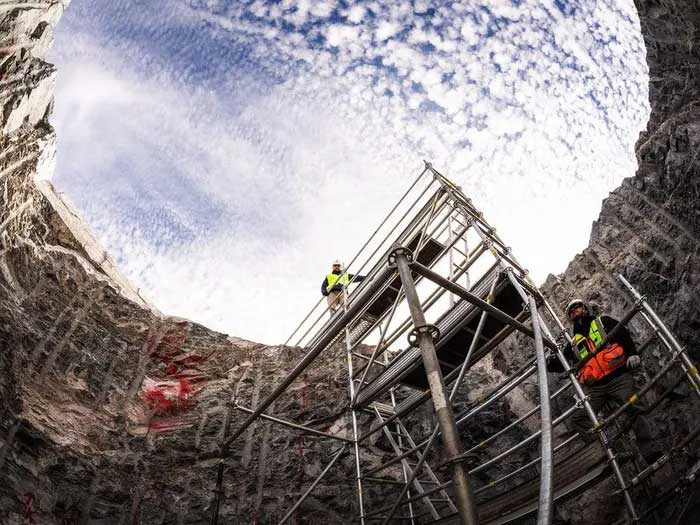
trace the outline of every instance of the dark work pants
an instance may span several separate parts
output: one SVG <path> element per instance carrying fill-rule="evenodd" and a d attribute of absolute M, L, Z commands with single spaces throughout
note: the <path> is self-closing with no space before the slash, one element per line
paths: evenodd
<path fill-rule="evenodd" d="M 584 388 L 584 392 L 589 396 L 589 401 L 593 410 L 597 414 L 605 404 L 611 401 L 615 401 L 621 405 L 627 402 L 636 389 L 634 377 L 631 373 L 624 373 L 606 384 L 600 385 L 594 384 Z M 656 452 L 656 448 L 649 424 L 641 412 L 646 409 L 646 405 L 640 398 L 627 412 L 628 416 L 634 418 L 633 428 L 640 451 L 645 458 Z M 592 424 L 584 408 L 580 408 L 573 415 L 571 419 L 572 427 L 587 441 L 594 439 L 596 435 L 588 432 Z"/>

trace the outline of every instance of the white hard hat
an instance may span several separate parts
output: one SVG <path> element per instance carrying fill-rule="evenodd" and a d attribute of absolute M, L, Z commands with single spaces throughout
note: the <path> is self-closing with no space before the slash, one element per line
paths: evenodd
<path fill-rule="evenodd" d="M 342 266 L 342 262 L 341 261 L 336 259 L 336 260 L 333 261 L 332 265 L 337 265 Z"/>
<path fill-rule="evenodd" d="M 590 311 L 587 302 L 582 299 L 578 298 L 571 300 L 567 305 L 565 309 L 565 313 L 567 317 L 568 317 L 571 310 L 575 307 L 579 305 L 583 306 L 586 310 Z"/>

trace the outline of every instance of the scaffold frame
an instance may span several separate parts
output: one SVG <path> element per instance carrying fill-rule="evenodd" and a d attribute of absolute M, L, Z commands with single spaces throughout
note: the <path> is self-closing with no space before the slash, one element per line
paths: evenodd
<path fill-rule="evenodd" d="M 629 428 L 620 427 L 612 437 L 608 431 L 635 403 L 677 367 L 683 372 L 673 385 L 685 380 L 700 400 L 700 377 L 694 363 L 646 300 L 622 275 L 618 277 L 634 303 L 618 324 L 617 331 L 639 316 L 653 333 L 640 347 L 640 353 L 655 342 L 668 352 L 668 361 L 629 401 L 601 420 L 593 410 L 576 376 L 582 364 L 569 364 L 562 349 L 571 336 L 565 324 L 491 225 L 460 188 L 426 162 L 423 170 L 344 270 L 350 274 L 340 309 L 334 310 L 320 299 L 284 344 L 306 348 L 306 354 L 256 407 L 240 406 L 232 395 L 222 440 L 211 524 L 218 523 L 224 462 L 231 444 L 258 418 L 337 442 L 339 446 L 319 475 L 278 523 L 286 523 L 343 455 L 353 451 L 359 523 L 494 523 L 507 523 L 537 510 L 538 525 L 551 523 L 555 501 L 583 489 L 612 472 L 625 502 L 628 521 L 637 523 L 642 518 L 631 491 L 686 448 L 700 433 L 700 426 L 694 428 L 684 440 L 651 465 L 627 477 L 613 445 Z M 284 420 L 266 412 L 323 351 L 343 344 L 348 373 L 348 414 L 353 437 L 336 435 Z M 517 332 L 532 344 L 532 354 L 523 355 L 521 366 L 462 411 L 455 411 L 454 401 L 462 392 L 468 372 Z M 534 375 L 540 402 L 477 445 L 464 450 L 460 429 L 490 406 L 514 392 Z M 603 451 L 596 454 L 597 442 L 581 445 L 578 434 L 557 438 L 553 431 L 579 409 L 585 410 Z M 473 479 L 514 454 L 525 450 L 539 439 L 539 457 L 525 457 L 521 466 L 476 488 Z M 513 428 L 524 425 L 533 430 L 523 439 L 470 468 L 469 463 L 474 454 L 485 451 Z M 513 486 L 512 493 L 536 486 L 533 496 L 497 513 L 488 511 L 508 491 L 496 491 L 535 469 L 536 476 Z M 394 457 L 367 469 L 363 464 L 363 446 L 380 432 Z M 430 399 L 436 423 L 429 422 L 430 432 L 415 438 L 409 420 Z M 369 510 L 365 486 L 394 488 L 387 505 Z M 567 383 L 550 393 L 547 360 L 559 360 Z M 586 470 L 576 480 L 561 476 L 564 466 L 584 458 Z M 572 389 L 574 402 L 555 417 L 550 402 Z M 242 424 L 229 433 L 232 409 L 249 414 Z M 596 350 L 603 349 L 617 330 L 611 330 Z M 438 438 L 442 443 L 441 452 L 435 452 Z"/>

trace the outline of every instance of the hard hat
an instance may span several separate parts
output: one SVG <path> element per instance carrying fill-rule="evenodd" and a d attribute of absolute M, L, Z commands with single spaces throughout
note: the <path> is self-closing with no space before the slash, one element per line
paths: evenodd
<path fill-rule="evenodd" d="M 337 265 L 342 266 L 342 265 L 341 261 L 336 259 L 337 260 L 334 260 L 332 264 L 333 266 Z"/>
<path fill-rule="evenodd" d="M 587 303 L 583 299 L 577 298 L 572 300 L 567 304 L 567 305 L 565 309 L 565 313 L 567 317 L 568 317 L 571 310 L 575 307 L 579 305 L 583 306 L 587 311 L 590 311 Z"/>

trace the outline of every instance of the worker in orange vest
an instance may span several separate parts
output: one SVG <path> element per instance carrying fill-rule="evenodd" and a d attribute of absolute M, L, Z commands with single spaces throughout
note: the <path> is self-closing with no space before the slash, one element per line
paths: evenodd
<path fill-rule="evenodd" d="M 564 354 L 567 359 L 578 363 L 583 362 L 578 373 L 578 379 L 584 389 L 594 412 L 598 413 L 607 402 L 614 401 L 624 405 L 636 391 L 635 378 L 630 371 L 641 367 L 641 358 L 627 328 L 622 326 L 603 348 L 596 350 L 611 331 L 618 325 L 618 321 L 608 316 L 592 316 L 588 304 L 581 299 L 574 299 L 565 308 L 566 315 L 572 325 L 574 336 L 564 349 Z M 653 462 L 661 455 L 652 436 L 649 425 L 642 413 L 647 409 L 643 400 L 638 400 L 630 409 L 634 422 L 634 430 L 640 451 L 648 462 Z M 571 419 L 572 426 L 584 440 L 591 440 L 594 436 L 590 431 L 592 425 L 584 409 L 580 407 L 573 415 Z M 564 370 L 559 360 L 551 359 L 548 364 L 548 371 L 559 372 Z"/>

